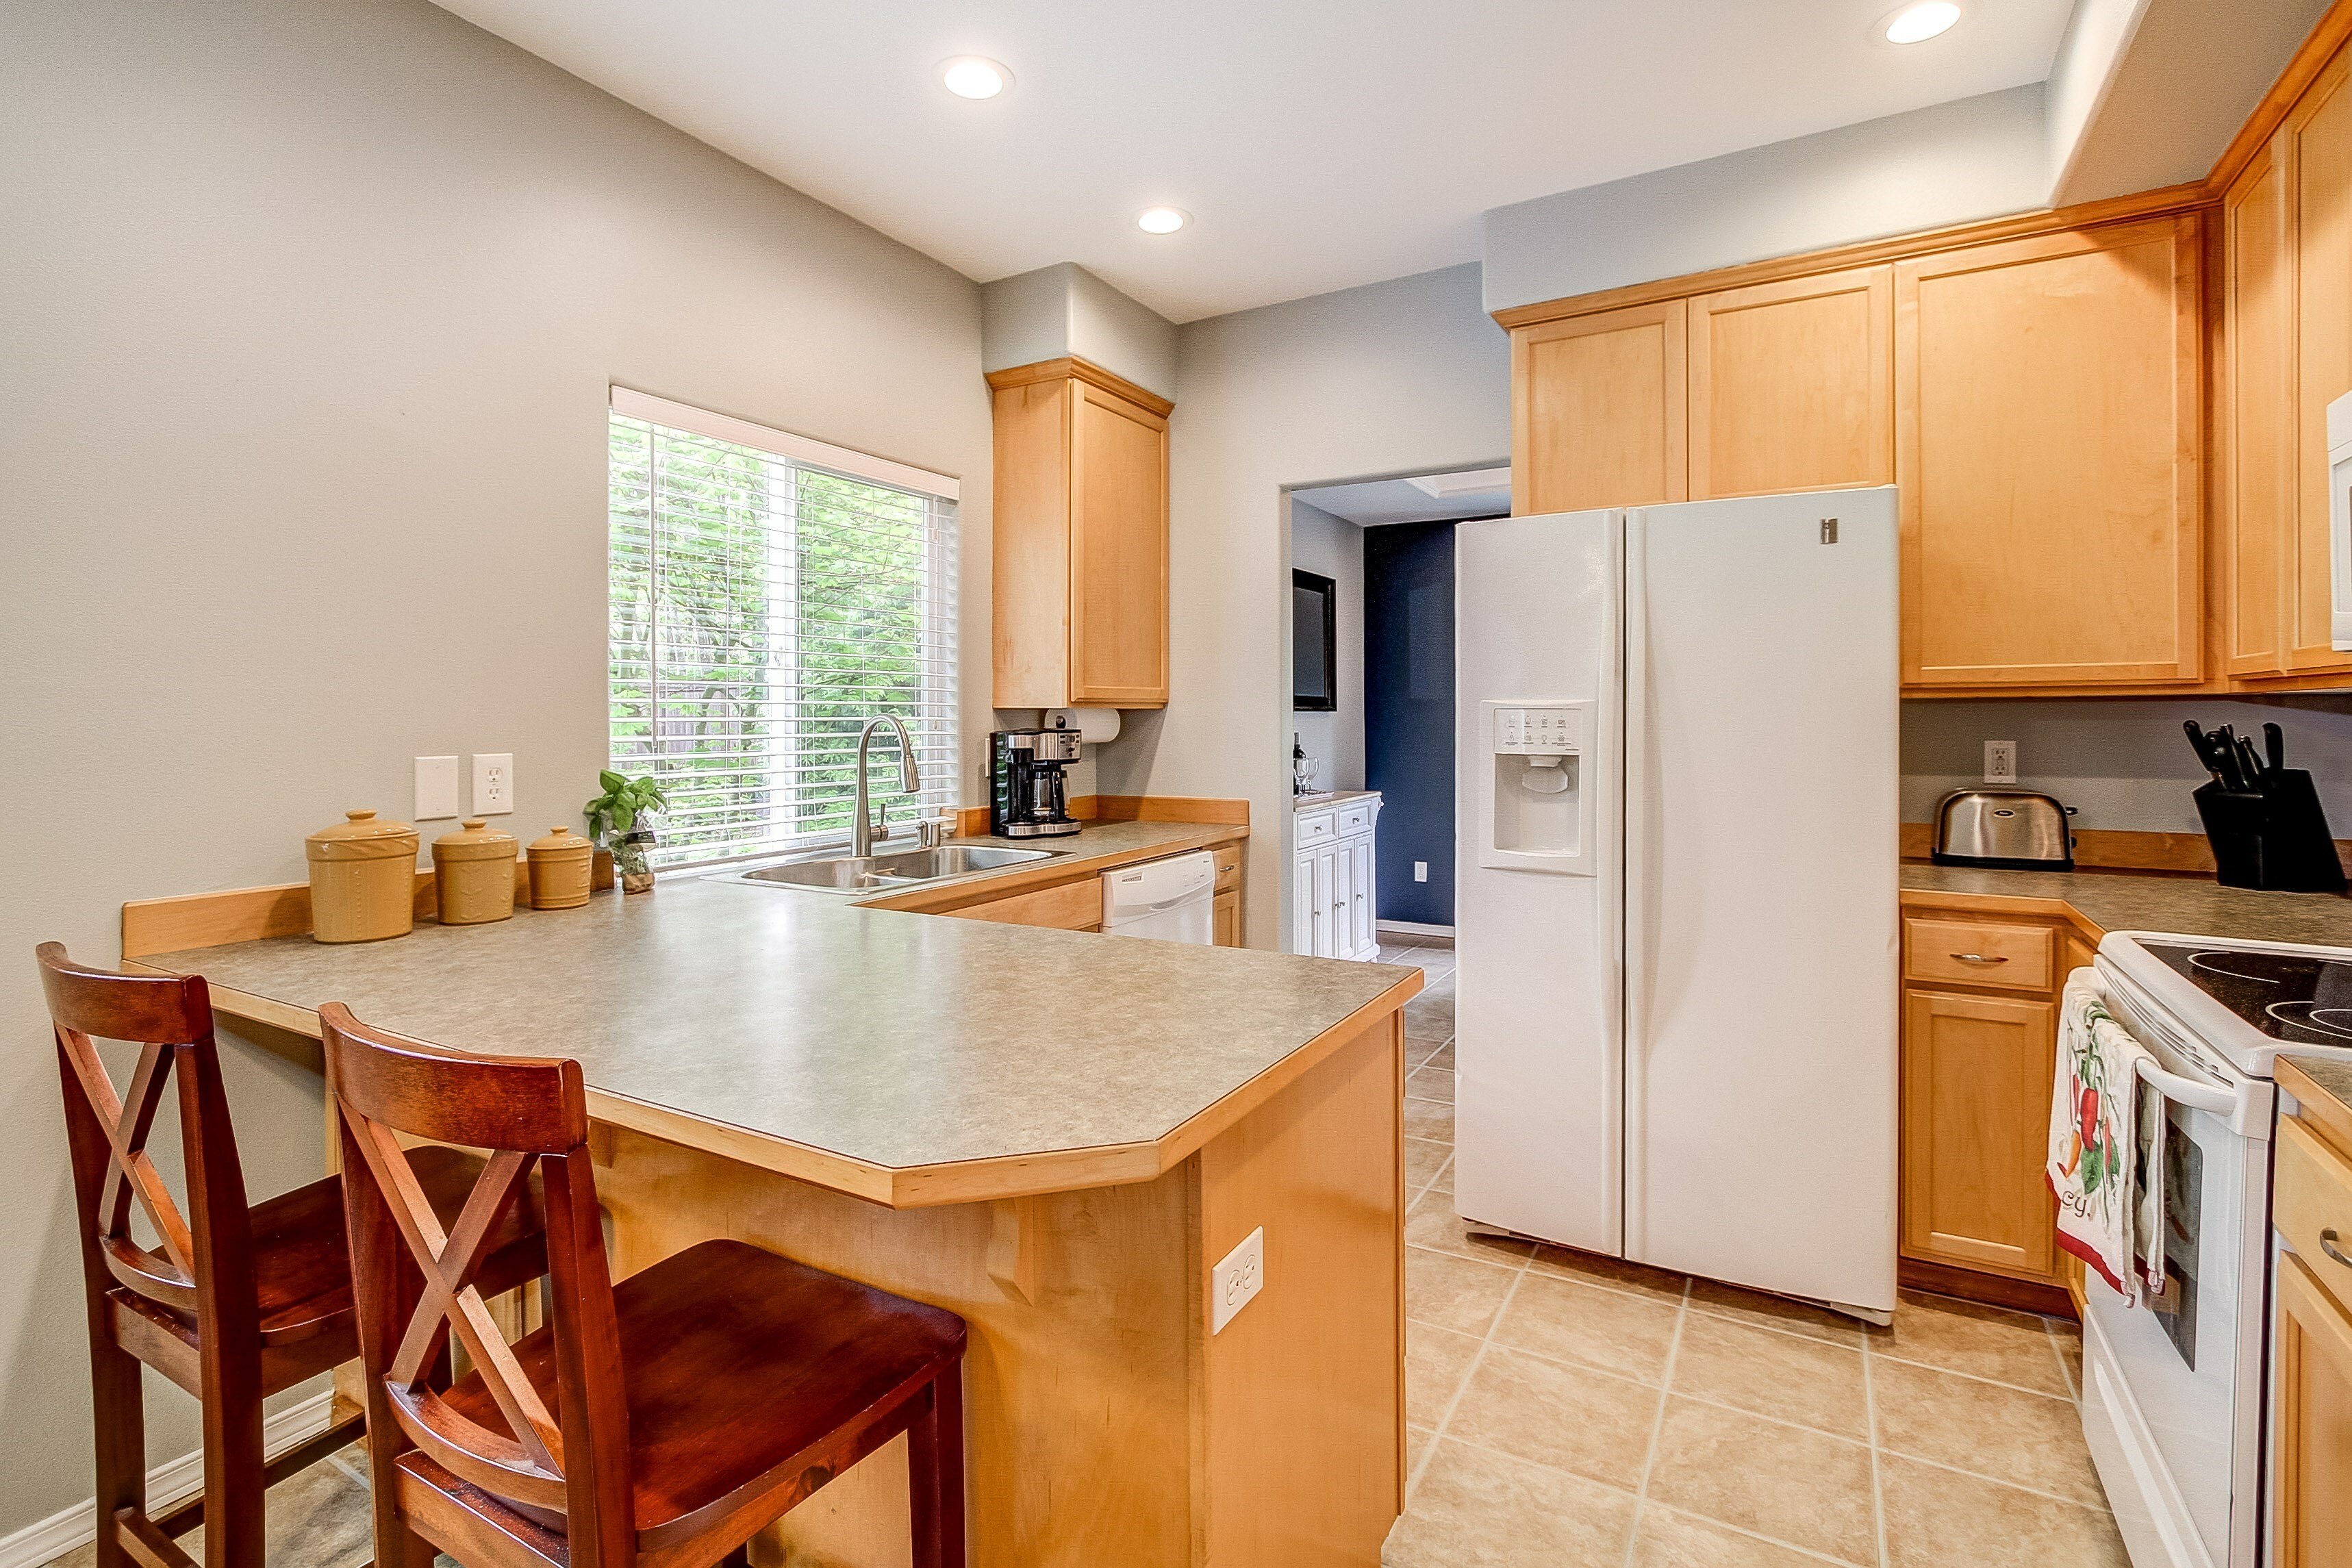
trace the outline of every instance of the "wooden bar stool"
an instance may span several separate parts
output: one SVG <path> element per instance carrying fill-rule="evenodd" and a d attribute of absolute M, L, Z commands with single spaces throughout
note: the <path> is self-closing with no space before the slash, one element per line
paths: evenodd
<path fill-rule="evenodd" d="M 966 1329 L 961 1318 L 730 1240 L 707 1241 L 613 1285 L 593 1182 L 583 1076 L 572 1060 L 477 1056 L 441 1049 L 369 1027 L 335 1003 L 320 1011 L 338 1106 L 367 1394 L 379 1568 L 428 1568 L 436 1549 L 474 1568 L 698 1568 L 745 1562 L 748 1539 L 896 1435 L 908 1434 L 913 1560 L 918 1568 L 962 1568 L 963 1555 L 961 1385 Z M 486 1315 L 477 1280 L 483 1243 L 535 1164 L 543 1177 L 552 1321 L 509 1347 Z M 438 1223 L 398 1158 L 397 1132 L 490 1151 L 488 1167 L 454 1226 Z M 453 1334 L 473 1369 L 442 1394 L 420 1376 Z"/>
<path fill-rule="evenodd" d="M 95 1406 L 97 1568 L 194 1568 L 174 1539 L 203 1523 L 210 1568 L 264 1568 L 265 1489 L 357 1438 L 364 1417 L 356 1411 L 272 1461 L 263 1456 L 263 1399 L 357 1356 L 358 1340 L 340 1180 L 331 1176 L 249 1208 L 222 1082 L 205 979 L 131 976 L 78 966 L 55 942 L 36 950 L 58 1052 L 83 1268 Z M 158 1516 L 147 1512 L 142 1362 L 202 1400 L 205 1487 L 194 1498 Z M 486 1287 L 508 1289 L 545 1271 L 535 1191 L 484 1243 Z M 436 1212 L 455 1216 L 484 1163 L 457 1149 L 422 1149 L 404 1161 L 411 1183 Z M 174 1073 L 189 1215 L 184 1214 L 146 1152 L 153 1121 Z M 126 1094 L 118 1095 L 92 1043 L 93 1037 L 140 1043 L 142 1049 Z M 135 1241 L 131 1225 L 134 1202 L 157 1237 L 160 1252 Z"/>

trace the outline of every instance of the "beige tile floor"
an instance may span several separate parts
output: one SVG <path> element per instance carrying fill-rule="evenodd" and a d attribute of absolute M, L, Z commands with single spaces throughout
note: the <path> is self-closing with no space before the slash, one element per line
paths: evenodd
<path fill-rule="evenodd" d="M 2084 1447 L 2078 1417 L 2079 1339 L 2074 1324 L 1931 1297 L 1906 1295 L 1892 1329 L 1875 1331 L 1797 1303 L 1589 1255 L 1469 1236 L 1453 1210 L 1453 952 L 1430 944 L 1383 948 L 1384 960 L 1422 965 L 1429 987 L 1407 1007 L 1407 1505 L 1385 1548 L 1389 1568 L 1793 1568 L 1825 1561 L 1876 1568 L 2125 1568 L 2126 1560 Z"/>
<path fill-rule="evenodd" d="M 364 1453 L 355 1444 L 271 1488 L 267 1501 L 266 1560 L 272 1568 L 358 1568 L 373 1557 Z M 95 1546 L 85 1545 L 53 1560 L 46 1568 L 90 1568 L 95 1562 Z M 201 1531 L 180 1538 L 180 1546 L 201 1563 L 204 1553 Z"/>

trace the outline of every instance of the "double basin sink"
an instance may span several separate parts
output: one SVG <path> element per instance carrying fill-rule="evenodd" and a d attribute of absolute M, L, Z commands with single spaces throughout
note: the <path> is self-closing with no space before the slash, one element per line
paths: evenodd
<path fill-rule="evenodd" d="M 912 886 L 956 876 L 1051 858 L 1058 851 L 961 845 L 857 857 L 840 847 L 816 851 L 736 874 L 731 879 L 751 883 L 791 887 L 844 894 L 868 893 Z"/>

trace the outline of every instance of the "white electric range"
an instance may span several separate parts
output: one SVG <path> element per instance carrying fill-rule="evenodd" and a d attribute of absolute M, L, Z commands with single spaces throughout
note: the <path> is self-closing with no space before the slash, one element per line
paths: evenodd
<path fill-rule="evenodd" d="M 2263 1542 L 2268 1310 L 2272 1273 L 2271 1139 L 2278 1103 L 2272 1066 L 2280 1055 L 2352 1058 L 2352 950 L 2146 932 L 2116 932 L 2103 939 L 2095 965 L 2115 1017 L 2157 1058 L 2158 1070 L 2143 1070 L 2143 1090 L 2161 1093 L 2169 1124 L 2165 1176 L 2167 1293 L 2155 1304 L 2137 1307 L 2093 1275 L 2086 1281 L 2083 1418 L 2090 1447 L 2135 1568 L 2256 1568 L 2268 1558 Z"/>

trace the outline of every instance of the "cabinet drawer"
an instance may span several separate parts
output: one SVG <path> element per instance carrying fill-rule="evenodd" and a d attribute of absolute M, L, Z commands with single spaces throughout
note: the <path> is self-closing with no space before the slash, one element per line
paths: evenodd
<path fill-rule="evenodd" d="M 1229 844 L 1218 847 L 1213 851 L 1215 868 L 1214 890 L 1221 893 L 1236 889 L 1239 885 L 1241 867 L 1241 853 L 1239 845 Z"/>
<path fill-rule="evenodd" d="M 2003 925 L 1910 917 L 1906 919 L 1906 977 L 1911 980 L 2046 992 L 2054 984 L 2055 930 L 2043 926 Z"/>
<path fill-rule="evenodd" d="M 1296 845 L 1304 847 L 1327 842 L 1335 837 L 1335 816 L 1333 813 L 1324 813 L 1300 816 L 1296 821 Z"/>
<path fill-rule="evenodd" d="M 944 912 L 959 918 L 1072 930 L 1088 930 L 1098 926 L 1103 917 L 1102 894 L 1098 879 L 1090 879 Z"/>
<path fill-rule="evenodd" d="M 1342 808 L 1338 815 L 1338 834 L 1343 837 L 1369 831 L 1371 824 L 1371 809 L 1368 803 Z"/>
<path fill-rule="evenodd" d="M 2299 1117 L 2280 1120 L 2275 1148 L 2274 1224 L 2280 1234 L 2302 1258 L 2313 1277 L 2340 1302 L 2352 1301 L 2352 1268 L 2329 1256 L 2327 1247 L 2352 1258 L 2352 1165 L 2319 1139 Z"/>

